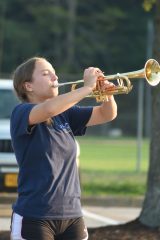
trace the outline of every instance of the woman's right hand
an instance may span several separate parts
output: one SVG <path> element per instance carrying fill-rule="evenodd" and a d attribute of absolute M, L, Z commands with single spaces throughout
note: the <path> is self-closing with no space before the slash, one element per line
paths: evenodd
<path fill-rule="evenodd" d="M 90 87 L 92 90 L 97 87 L 96 86 L 97 78 L 100 76 L 104 76 L 102 71 L 98 68 L 94 67 L 90 67 L 86 69 L 85 68 L 84 74 L 84 78 L 83 76 L 84 82 L 84 86 L 87 86 Z"/>

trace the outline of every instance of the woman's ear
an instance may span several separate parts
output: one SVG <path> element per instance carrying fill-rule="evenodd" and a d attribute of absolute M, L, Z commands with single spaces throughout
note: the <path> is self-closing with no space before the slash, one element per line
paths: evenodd
<path fill-rule="evenodd" d="M 24 89 L 25 87 L 26 91 L 31 92 L 33 91 L 32 87 L 32 83 L 30 82 L 25 82 L 24 85 Z"/>

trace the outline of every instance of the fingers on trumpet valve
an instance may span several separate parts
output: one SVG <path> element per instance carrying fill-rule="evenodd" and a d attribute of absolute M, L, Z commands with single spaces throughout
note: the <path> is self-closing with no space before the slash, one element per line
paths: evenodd
<path fill-rule="evenodd" d="M 108 81 L 103 75 L 103 77 L 99 77 L 98 80 L 99 82 L 100 80 L 100 87 L 102 91 L 109 90 L 113 90 L 117 87 L 116 86 L 113 82 Z"/>

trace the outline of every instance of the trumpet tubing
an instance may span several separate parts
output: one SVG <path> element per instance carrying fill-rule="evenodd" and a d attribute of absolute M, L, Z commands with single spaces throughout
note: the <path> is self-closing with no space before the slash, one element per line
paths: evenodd
<path fill-rule="evenodd" d="M 119 73 L 112 75 L 105 76 L 102 78 L 101 76 L 97 81 L 97 85 L 93 92 L 87 97 L 91 97 L 96 98 L 96 102 L 101 102 L 106 100 L 108 95 L 127 94 L 131 91 L 133 86 L 132 85 L 130 79 L 145 78 L 149 85 L 154 86 L 158 85 L 160 81 L 160 66 L 158 62 L 154 59 L 149 59 L 145 64 L 144 68 L 140 70 L 129 72 L 123 73 Z M 104 80 L 109 80 L 107 81 L 113 80 L 117 80 L 118 85 L 108 88 L 104 90 L 101 89 Z M 83 80 L 79 80 L 77 81 L 62 83 L 58 84 L 57 87 L 59 87 L 67 85 L 72 85 L 72 90 L 74 90 L 78 84 L 79 84 L 85 81 Z"/>

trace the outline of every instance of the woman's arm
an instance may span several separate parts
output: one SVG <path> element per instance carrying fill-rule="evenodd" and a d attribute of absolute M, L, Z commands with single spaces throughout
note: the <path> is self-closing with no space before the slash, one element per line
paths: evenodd
<path fill-rule="evenodd" d="M 49 99 L 45 101 L 34 106 L 30 113 L 29 118 L 29 124 L 31 125 L 42 122 L 46 121 L 47 119 L 57 115 L 63 112 L 71 107 L 77 103 L 81 100 L 86 96 L 92 92 L 92 88 L 85 86 L 71 92 L 60 95 Z"/>
<path fill-rule="evenodd" d="M 109 96 L 107 101 L 103 103 L 99 106 L 94 107 L 93 110 L 92 114 L 88 123 L 87 122 L 87 126 L 97 125 L 100 124 L 105 123 L 111 121 L 115 118 L 116 118 L 117 114 L 117 105 L 115 101 L 113 96 Z"/>
<path fill-rule="evenodd" d="M 80 101 L 85 97 L 91 93 L 92 91 L 96 86 L 96 82 L 98 77 L 102 75 L 102 73 L 99 69 L 91 67 L 84 71 L 84 86 L 68 93 L 63 94 L 55 97 L 50 98 L 43 102 L 35 105 L 32 109 L 29 116 L 29 124 L 31 125 L 42 122 L 46 121 L 49 118 L 57 115 L 63 112 L 71 107 Z"/>

